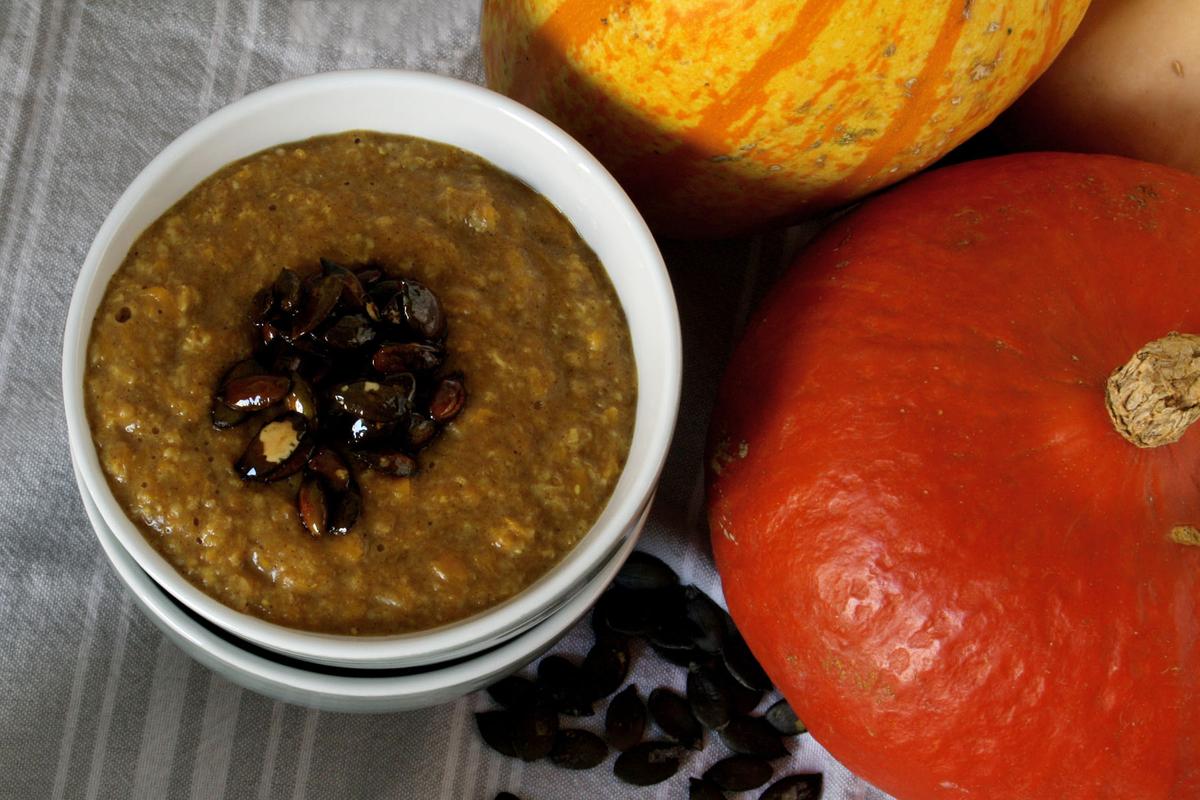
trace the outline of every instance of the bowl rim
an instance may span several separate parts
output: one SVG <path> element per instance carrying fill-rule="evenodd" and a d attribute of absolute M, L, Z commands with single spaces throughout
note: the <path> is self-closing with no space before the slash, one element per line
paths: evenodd
<path fill-rule="evenodd" d="M 677 307 L 666 266 L 648 227 L 616 180 L 585 148 L 548 120 L 510 99 L 475 84 L 431 74 L 401 70 L 371 69 L 320 73 L 278 83 L 242 97 L 194 124 L 151 160 L 123 192 L 97 232 L 76 280 L 64 330 L 62 370 L 64 404 L 71 457 L 109 529 L 142 570 L 185 605 L 228 632 L 277 652 L 312 661 L 341 665 L 406 666 L 432 662 L 496 643 L 498 637 L 517 635 L 545 618 L 545 609 L 579 587 L 581 580 L 613 546 L 625 527 L 636 519 L 655 489 L 667 456 L 677 417 L 682 377 L 682 349 Z M 639 405 L 643 391 L 665 398 L 644 431 L 635 427 L 634 437 L 645 437 L 647 458 L 625 461 L 620 479 L 631 473 L 629 488 L 622 498 L 611 497 L 602 515 L 608 525 L 595 524 L 573 549 L 534 583 L 507 600 L 464 619 L 424 631 L 386 636 L 357 636 L 316 633 L 272 623 L 224 605 L 187 581 L 145 538 L 117 503 L 99 462 L 84 404 L 83 389 L 87 347 L 94 315 L 85 311 L 93 291 L 103 292 L 107 279 L 95 290 L 99 268 L 120 229 L 140 199 L 180 161 L 248 113 L 278 104 L 300 101 L 312 93 L 350 86 L 399 92 L 436 92 L 508 118 L 534 138 L 572 158 L 593 181 L 588 190 L 614 209 L 621 231 L 634 237 L 633 245 L 643 262 L 638 279 L 655 300 L 664 369 L 656 386 L 639 386 Z"/>
<path fill-rule="evenodd" d="M 77 466 L 74 472 L 84 509 L 100 547 L 123 584 L 156 627 L 186 649 L 190 655 L 241 686 L 262 694 L 264 682 L 280 699 L 309 701 L 313 706 L 347 713 L 388 713 L 398 710 L 386 705 L 386 701 L 417 697 L 432 691 L 470 691 L 481 681 L 490 681 L 520 669 L 568 633 L 601 594 L 637 544 L 637 536 L 631 536 L 580 593 L 542 623 L 492 649 L 446 666 L 430 665 L 428 669 L 400 675 L 358 675 L 326 674 L 269 658 L 240 647 L 205 627 L 136 563 L 104 521 L 87 489 Z M 384 706 L 346 707 L 339 702 L 360 700 L 384 701 Z"/>

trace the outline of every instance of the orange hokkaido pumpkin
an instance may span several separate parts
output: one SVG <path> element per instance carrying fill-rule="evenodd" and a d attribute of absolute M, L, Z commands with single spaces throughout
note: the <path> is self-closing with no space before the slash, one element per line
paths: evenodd
<path fill-rule="evenodd" d="M 868 202 L 820 236 L 769 294 L 733 355 L 712 422 L 709 506 L 713 548 L 729 608 L 752 650 L 819 741 L 852 770 L 903 800 L 1193 800 L 1200 797 L 1200 425 L 1200 348 L 1200 179 L 1165 167 L 1108 156 L 1037 154 L 978 161 L 929 173 Z"/>
<path fill-rule="evenodd" d="M 1081 19 L 1088 0 L 596 0 L 483 0 L 482 43 L 488 85 L 548 116 L 580 140 L 614 173 L 659 233 L 714 238 L 833 207 L 899 180 L 925 167 L 988 123 L 1047 67 Z"/>

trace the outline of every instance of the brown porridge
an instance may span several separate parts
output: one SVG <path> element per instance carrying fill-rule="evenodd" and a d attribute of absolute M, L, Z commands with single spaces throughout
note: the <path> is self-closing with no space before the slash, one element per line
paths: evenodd
<path fill-rule="evenodd" d="M 599 262 L 562 215 L 529 187 L 470 153 L 424 140 L 359 131 L 283 145 L 231 164 L 201 183 L 140 236 L 107 288 L 91 332 L 84 392 L 99 457 L 117 499 L 153 545 L 192 583 L 224 603 L 283 625 L 326 632 L 383 634 L 431 628 L 486 608 L 526 587 L 572 548 L 602 511 L 623 466 L 632 433 L 637 383 L 628 331 L 617 297 Z M 253 343 L 246 319 L 253 297 L 288 267 L 304 277 L 318 273 L 321 257 L 351 264 L 377 263 L 422 283 L 439 297 L 448 325 L 445 368 L 465 375 L 470 397 L 464 409 L 420 456 L 420 472 L 406 479 L 355 468 L 363 500 L 359 521 L 347 535 L 314 537 L 304 532 L 295 506 L 299 475 L 272 483 L 244 482 L 232 468 L 256 431 L 253 424 L 215 431 L 209 417 L 214 388 L 228 366 L 249 356 Z"/>

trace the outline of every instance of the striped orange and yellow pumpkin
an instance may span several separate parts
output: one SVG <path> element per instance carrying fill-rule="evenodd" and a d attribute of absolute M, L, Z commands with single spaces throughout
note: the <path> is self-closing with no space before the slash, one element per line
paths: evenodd
<path fill-rule="evenodd" d="M 483 51 L 488 84 L 556 121 L 589 148 L 613 171 L 659 233 L 711 237 L 741 232 L 836 206 L 892 183 L 924 167 L 991 121 L 1047 67 L 1080 21 L 1089 0 L 483 0 Z"/>

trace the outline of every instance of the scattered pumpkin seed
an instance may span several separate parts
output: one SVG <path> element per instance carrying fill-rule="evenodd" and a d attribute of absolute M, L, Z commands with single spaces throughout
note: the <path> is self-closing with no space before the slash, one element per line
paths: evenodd
<path fill-rule="evenodd" d="M 677 585 L 679 581 L 677 574 L 661 560 L 645 552 L 639 550 L 631 553 L 621 568 L 614 580 L 615 585 L 627 589 L 662 589 Z"/>
<path fill-rule="evenodd" d="M 592 700 L 589 693 L 584 686 L 582 673 L 579 667 L 560 656 L 546 656 L 538 665 L 538 682 L 549 702 L 559 713 L 569 716 L 591 716 L 594 712 Z"/>
<path fill-rule="evenodd" d="M 620 688 L 627 674 L 629 661 L 629 652 L 625 643 L 622 639 L 609 638 L 597 640 L 586 656 L 581 666 L 582 678 L 585 688 L 594 700 L 609 696 Z"/>
<path fill-rule="evenodd" d="M 728 748 L 735 753 L 757 756 L 766 759 L 773 759 L 788 755 L 788 751 L 783 744 L 779 734 L 763 717 L 747 716 L 733 717 L 720 731 L 720 736 Z"/>
<path fill-rule="evenodd" d="M 664 734 L 692 750 L 703 749 L 704 739 L 703 727 L 693 715 L 687 701 L 671 689 L 661 688 L 651 691 L 647 705 L 651 717 Z"/>
<path fill-rule="evenodd" d="M 728 791 L 747 791 L 760 787 L 769 781 L 773 772 L 771 765 L 765 760 L 754 756 L 742 755 L 734 755 L 716 762 L 704 773 L 703 778 L 715 784 L 722 789 Z"/>
<path fill-rule="evenodd" d="M 689 792 L 688 796 L 689 800 L 725 800 L 725 793 L 715 784 L 707 780 L 694 778 L 689 778 Z"/>
<path fill-rule="evenodd" d="M 679 745 L 670 742 L 651 741 L 641 743 L 621 753 L 614 764 L 614 775 L 625 783 L 641 786 L 653 785 L 669 779 L 679 770 L 684 751 Z"/>
<path fill-rule="evenodd" d="M 759 800 L 819 800 L 823 790 L 823 775 L 818 772 L 808 774 L 797 774 L 785 777 L 774 783 L 760 795 Z"/>
<path fill-rule="evenodd" d="M 601 763 L 608 755 L 608 747 L 601 738 L 586 730 L 560 728 L 556 735 L 549 757 L 552 762 L 565 768 L 579 770 L 590 769 Z"/>
<path fill-rule="evenodd" d="M 605 720 L 605 733 L 608 743 L 618 751 L 628 750 L 642 740 L 647 719 L 646 708 L 639 695 L 636 685 L 630 684 L 613 698 L 608 707 Z"/>
<path fill-rule="evenodd" d="M 770 706 L 764 714 L 766 721 L 779 733 L 784 736 L 795 736 L 806 732 L 807 730 L 785 698 Z"/>
<path fill-rule="evenodd" d="M 727 637 L 722 650 L 725 665 L 732 677 L 748 688 L 760 691 L 769 691 L 773 690 L 773 684 L 751 651 L 740 633 L 733 631 Z"/>
<path fill-rule="evenodd" d="M 558 717 L 552 710 L 539 705 L 519 711 L 491 711 L 476 714 L 477 726 L 486 743 L 501 754 L 527 761 L 535 761 L 548 755 L 552 748 L 558 729 Z"/>
<path fill-rule="evenodd" d="M 718 676 L 711 669 L 699 668 L 688 672 L 686 695 L 693 714 L 702 724 L 714 730 L 719 730 L 729 722 L 731 716 L 730 695 L 727 681 Z"/>

